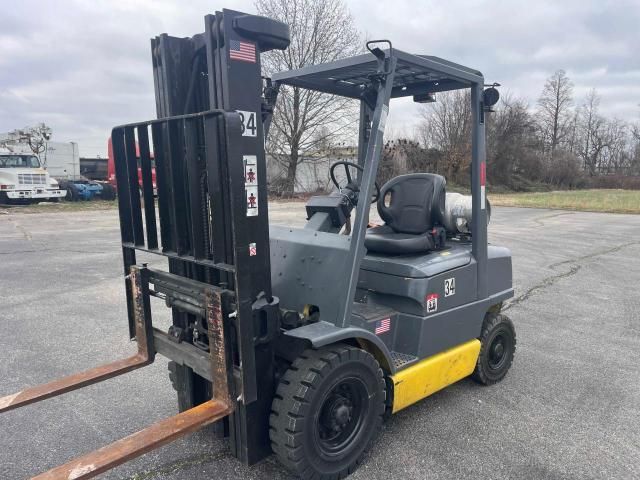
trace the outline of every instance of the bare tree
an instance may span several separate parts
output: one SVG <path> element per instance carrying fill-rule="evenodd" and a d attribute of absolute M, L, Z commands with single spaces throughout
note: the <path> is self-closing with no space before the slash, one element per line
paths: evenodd
<path fill-rule="evenodd" d="M 466 90 L 457 90 L 438 95 L 436 103 L 425 105 L 422 109 L 422 121 L 418 128 L 421 141 L 428 147 L 436 148 L 442 152 L 445 167 L 443 172 L 447 178 L 454 182 L 469 183 L 468 175 L 462 175 L 467 171 L 470 164 L 471 144 L 471 111 L 470 92 Z"/>
<path fill-rule="evenodd" d="M 600 102 L 600 98 L 594 88 L 587 95 L 583 104 L 580 109 L 579 116 L 581 144 L 578 153 L 583 161 L 584 169 L 591 175 L 595 175 L 602 152 L 607 145 L 605 119 L 600 116 L 598 111 Z"/>
<path fill-rule="evenodd" d="M 267 141 L 267 152 L 273 160 L 280 162 L 286 171 L 283 181 L 282 192 L 289 195 L 293 193 L 298 165 L 312 152 L 340 142 L 346 137 L 351 136 L 357 119 L 357 107 L 354 101 L 296 87 L 284 87 L 280 90 L 278 102 Z M 277 71 L 297 69 L 316 64 L 329 62 L 356 54 L 362 50 L 361 36 L 354 24 L 353 18 L 342 0 L 257 0 L 255 4 L 259 14 L 282 21 L 290 26 L 291 42 L 289 48 L 283 51 L 273 51 L 264 56 L 263 67 L 267 75 Z"/>
<path fill-rule="evenodd" d="M 630 142 L 629 127 L 627 123 L 619 119 L 615 118 L 606 122 L 607 126 L 606 132 L 607 142 L 607 148 L 602 158 L 600 167 L 602 172 L 609 174 L 613 173 L 618 174 L 626 174 L 632 163 L 633 152 L 630 146 Z"/>
<path fill-rule="evenodd" d="M 502 98 L 494 113 L 487 115 L 487 156 L 489 176 L 493 183 L 505 185 L 516 190 L 527 188 L 532 181 L 538 181 L 543 178 L 538 151 L 539 143 L 536 138 L 536 127 L 527 103 L 524 99 L 515 97 L 507 93 Z"/>
<path fill-rule="evenodd" d="M 631 129 L 632 141 L 630 165 L 629 173 L 635 175 L 640 175 L 640 125 L 632 125 Z"/>
<path fill-rule="evenodd" d="M 640 122 L 634 122 L 630 127 L 631 142 L 632 144 L 631 149 L 630 172 L 631 174 L 640 175 Z"/>
<path fill-rule="evenodd" d="M 52 129 L 42 122 L 31 127 L 25 127 L 21 129 L 17 129 L 10 132 L 5 139 L 0 142 L 0 146 L 11 151 L 18 145 L 28 145 L 32 152 L 40 158 L 40 154 L 46 151 L 46 146 L 52 135 Z M 44 165 L 46 168 L 46 155 L 45 153 Z"/>
<path fill-rule="evenodd" d="M 567 136 L 570 132 L 570 128 L 572 117 L 571 112 L 573 88 L 573 84 L 564 70 L 558 70 L 552 76 L 547 79 L 538 102 L 541 127 L 550 158 L 553 159 L 556 149 Z"/>
<path fill-rule="evenodd" d="M 9 132 L 7 139 L 3 142 L 8 146 L 15 144 L 24 144 L 28 145 L 34 154 L 38 155 L 45 151 L 46 142 L 52 137 L 52 129 L 42 122 L 31 127 L 26 127 Z"/>
<path fill-rule="evenodd" d="M 436 151 L 427 149 L 422 146 L 419 141 L 411 138 L 405 133 L 394 139 L 386 141 L 381 154 L 380 166 L 377 176 L 377 182 L 382 185 L 392 178 L 399 175 L 418 171 L 438 173 L 437 162 L 439 158 Z"/>

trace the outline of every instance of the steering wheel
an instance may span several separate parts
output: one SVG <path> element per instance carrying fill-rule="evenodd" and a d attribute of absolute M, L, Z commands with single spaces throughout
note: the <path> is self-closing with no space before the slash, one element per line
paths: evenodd
<path fill-rule="evenodd" d="M 347 161 L 338 161 L 331 165 L 329 172 L 332 183 L 340 190 L 348 186 L 355 192 L 359 192 L 360 183 L 352 179 L 349 167 L 352 167 L 362 172 L 364 171 L 363 167 L 355 163 Z M 335 176 L 335 168 L 340 165 L 344 166 L 347 181 L 347 185 L 343 186 L 340 185 Z M 372 196 L 371 203 L 376 203 L 380 195 L 380 188 L 376 181 L 374 183 L 377 192 Z"/>

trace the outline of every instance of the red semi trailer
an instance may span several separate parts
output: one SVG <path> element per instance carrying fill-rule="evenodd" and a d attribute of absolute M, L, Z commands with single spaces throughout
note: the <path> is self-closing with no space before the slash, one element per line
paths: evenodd
<path fill-rule="evenodd" d="M 112 142 L 111 136 L 108 140 L 108 151 L 107 172 L 107 176 L 106 180 L 115 188 L 117 189 L 116 173 L 115 166 Z M 157 195 L 156 170 L 153 152 L 150 153 L 152 165 L 151 172 L 154 195 Z M 136 141 L 136 154 L 138 170 L 138 182 L 141 188 L 142 186 L 142 171 L 140 163 L 140 154 L 139 145 Z"/>

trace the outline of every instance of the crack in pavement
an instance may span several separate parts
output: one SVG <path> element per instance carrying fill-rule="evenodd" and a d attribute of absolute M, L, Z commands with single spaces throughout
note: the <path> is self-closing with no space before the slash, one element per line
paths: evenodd
<path fill-rule="evenodd" d="M 531 287 L 521 295 L 510 301 L 502 310 L 505 311 L 525 301 L 535 293 L 552 285 L 559 280 L 565 278 L 575 275 L 582 267 L 581 263 L 587 260 L 619 251 L 627 247 L 635 245 L 640 245 L 640 242 L 628 242 L 608 249 L 595 252 L 574 258 L 552 264 L 547 267 L 553 270 L 561 266 L 566 265 L 570 266 L 569 270 L 561 273 L 544 278 L 541 282 Z"/>
<path fill-rule="evenodd" d="M 573 215 L 577 212 L 559 212 L 561 213 L 557 213 L 545 216 L 534 218 L 531 220 L 541 226 L 545 226 L 545 223 L 541 221 L 543 220 L 560 216 L 567 215 Z"/>
<path fill-rule="evenodd" d="M 555 263 L 549 266 L 551 268 L 555 268 L 562 265 L 573 263 L 586 260 L 608 254 L 617 252 L 627 247 L 635 245 L 640 245 L 640 241 L 636 241 L 634 242 L 629 242 L 615 246 L 605 250 L 598 251 L 575 258 Z"/>
<path fill-rule="evenodd" d="M 511 300 L 502 310 L 506 311 L 515 306 L 525 301 L 537 291 L 549 287 L 559 280 L 573 275 L 579 271 L 582 265 L 573 265 L 569 271 L 553 276 L 547 277 L 541 282 L 528 289 L 525 293 Z"/>
<path fill-rule="evenodd" d="M 17 230 L 21 232 L 25 240 L 32 241 L 32 236 L 28 230 L 16 221 L 10 216 L 9 215 L 8 219 L 14 226 Z"/>

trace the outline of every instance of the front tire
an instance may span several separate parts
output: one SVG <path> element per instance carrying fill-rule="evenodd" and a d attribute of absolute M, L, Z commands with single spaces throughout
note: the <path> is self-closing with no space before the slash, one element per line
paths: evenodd
<path fill-rule="evenodd" d="M 116 192 L 115 188 L 111 185 L 107 183 L 103 183 L 102 186 L 102 192 L 101 196 L 103 200 L 105 200 L 112 201 L 116 199 Z"/>
<path fill-rule="evenodd" d="M 284 466 L 304 479 L 324 480 L 344 478 L 355 470 L 366 450 L 380 430 L 385 409 L 386 388 L 382 370 L 373 356 L 366 351 L 344 344 L 336 344 L 316 350 L 307 350 L 293 362 L 282 378 L 273 401 L 270 419 L 270 435 L 273 451 Z"/>
<path fill-rule="evenodd" d="M 492 385 L 502 380 L 506 375 L 512 364 L 516 348 L 516 335 L 514 326 L 511 320 L 505 315 L 497 313 L 487 313 L 484 321 L 480 338 L 481 346 L 475 369 L 472 375 L 472 379 L 481 384 L 486 385 Z"/>
<path fill-rule="evenodd" d="M 71 202 L 79 201 L 79 195 L 77 187 L 73 184 L 72 183 L 68 183 L 66 187 L 67 192 L 66 195 L 65 200 Z"/>

